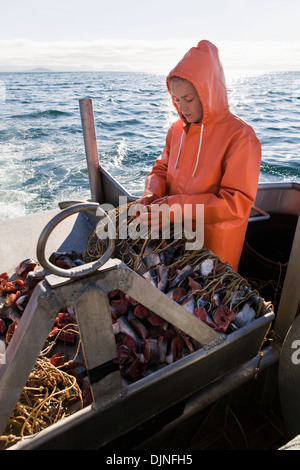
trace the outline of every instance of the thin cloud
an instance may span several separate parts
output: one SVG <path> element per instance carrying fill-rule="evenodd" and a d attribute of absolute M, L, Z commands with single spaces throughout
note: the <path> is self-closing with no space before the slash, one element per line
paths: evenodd
<path fill-rule="evenodd" d="M 224 63 L 231 69 L 267 71 L 269 70 L 274 71 L 295 71 L 300 70 L 300 41 L 271 41 L 265 40 L 263 41 L 243 41 L 241 42 L 223 41 L 219 43 L 220 55 Z"/>
<path fill-rule="evenodd" d="M 132 40 L 108 39 L 85 41 L 36 41 L 24 39 L 0 40 L 0 71 L 10 71 L 42 67 L 54 70 L 88 70 L 119 69 L 166 74 L 181 58 L 188 49 L 195 45 L 198 41 L 173 39 L 158 41 L 142 40 L 136 41 Z M 225 70 L 264 71 L 300 70 L 300 41 L 282 42 L 278 41 L 213 41 L 218 47 Z"/>

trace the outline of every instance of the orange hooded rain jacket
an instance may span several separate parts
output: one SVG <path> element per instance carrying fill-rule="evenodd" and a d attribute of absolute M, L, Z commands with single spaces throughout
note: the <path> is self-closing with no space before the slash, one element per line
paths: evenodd
<path fill-rule="evenodd" d="M 188 123 L 178 109 L 174 99 L 173 103 L 180 117 L 169 129 L 164 150 L 147 177 L 143 196 L 153 194 L 160 198 L 164 197 L 169 206 L 179 203 L 184 214 L 184 204 L 204 204 L 204 245 L 221 258 L 223 262 L 227 261 L 234 270 L 238 268 L 250 211 L 256 195 L 260 169 L 261 153 L 260 143 L 251 127 L 229 111 L 226 84 L 222 66 L 220 62 L 217 48 L 208 41 L 201 41 L 187 53 L 167 77 L 167 87 L 170 92 L 170 77 L 177 76 L 190 81 L 196 89 L 203 105 L 203 118 L 201 123 Z"/>

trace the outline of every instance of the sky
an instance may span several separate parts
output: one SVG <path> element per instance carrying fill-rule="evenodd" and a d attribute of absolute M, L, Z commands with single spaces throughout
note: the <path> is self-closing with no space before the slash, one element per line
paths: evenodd
<path fill-rule="evenodd" d="M 41 67 L 53 70 L 131 70 L 166 74 L 181 58 L 189 48 L 195 45 L 202 39 L 208 39 L 218 47 L 225 71 L 263 71 L 300 70 L 300 0 L 149 0 L 45 0 L 0 0 L 0 71 L 13 71 Z"/>

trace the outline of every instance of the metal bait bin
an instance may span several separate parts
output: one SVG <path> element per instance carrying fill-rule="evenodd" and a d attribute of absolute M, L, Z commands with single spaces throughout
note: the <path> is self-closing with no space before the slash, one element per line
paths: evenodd
<path fill-rule="evenodd" d="M 47 223 L 37 242 L 37 254 L 51 274 L 37 285 L 6 351 L 6 363 L 0 366 L 0 399 L 2 404 L 0 412 L 1 433 L 5 426 L 39 354 L 60 308 L 73 305 L 75 309 L 85 360 L 93 396 L 93 404 L 52 425 L 33 436 L 21 440 L 9 449 L 101 449 L 127 433 L 141 426 L 149 420 L 155 419 L 179 403 L 181 411 L 188 408 L 198 394 L 203 394 L 197 401 L 197 407 L 202 406 L 215 397 L 214 384 L 218 389 L 223 381 L 223 391 L 236 387 L 236 380 L 247 380 L 249 376 L 249 363 L 252 376 L 259 369 L 278 360 L 278 350 L 267 347 L 262 358 L 261 349 L 274 316 L 272 309 L 247 325 L 227 335 L 218 333 L 170 299 L 118 259 L 112 258 L 115 246 L 112 241 L 102 259 L 92 263 L 67 270 L 53 267 L 45 255 L 46 243 L 53 229 L 67 217 L 76 215 L 74 224 L 64 236 L 63 247 L 72 246 L 73 241 L 90 230 L 90 215 L 98 208 L 98 204 L 92 203 L 74 204 L 63 210 Z M 120 372 L 114 363 L 117 353 L 107 298 L 108 291 L 120 289 L 199 342 L 202 346 L 199 350 L 127 386 L 122 385 Z"/>

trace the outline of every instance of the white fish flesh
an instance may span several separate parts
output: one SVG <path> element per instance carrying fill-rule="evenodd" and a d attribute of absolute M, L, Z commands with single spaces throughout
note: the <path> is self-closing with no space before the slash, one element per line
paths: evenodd
<path fill-rule="evenodd" d="M 236 314 L 234 319 L 232 323 L 237 327 L 240 328 L 248 324 L 254 319 L 256 315 L 255 310 L 251 307 L 249 303 L 246 303 L 240 311 Z"/>
<path fill-rule="evenodd" d="M 212 271 L 214 267 L 214 260 L 210 259 L 208 259 L 204 261 L 201 263 L 200 269 L 200 272 L 202 276 L 208 276 Z"/>
<path fill-rule="evenodd" d="M 185 309 L 190 313 L 193 314 L 195 309 L 195 300 L 193 295 L 190 295 L 192 296 L 188 298 L 183 302 L 182 301 L 181 306 Z"/>

